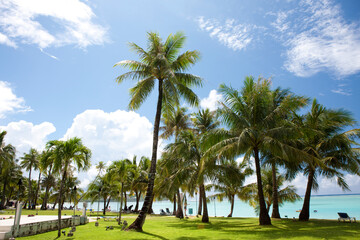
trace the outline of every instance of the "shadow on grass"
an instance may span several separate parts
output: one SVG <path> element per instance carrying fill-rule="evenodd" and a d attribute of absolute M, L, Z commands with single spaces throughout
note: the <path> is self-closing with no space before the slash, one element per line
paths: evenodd
<path fill-rule="evenodd" d="M 170 222 L 166 224 L 168 227 L 186 229 L 189 231 L 195 231 L 201 229 L 205 229 L 207 234 L 211 235 L 212 231 L 223 234 L 226 239 L 227 234 L 232 236 L 239 235 L 248 236 L 248 239 L 256 238 L 261 239 L 299 238 L 310 238 L 343 239 L 357 239 L 360 232 L 360 224 L 358 223 L 348 224 L 340 223 L 336 221 L 326 220 L 311 220 L 308 222 L 301 222 L 284 219 L 280 220 L 272 221 L 273 225 L 269 226 L 259 226 L 257 222 L 252 219 L 240 218 L 226 219 L 211 219 L 211 223 L 202 223 L 201 220 L 187 220 L 179 222 Z M 186 239 L 183 237 L 179 237 L 178 239 Z"/>
<path fill-rule="evenodd" d="M 167 240 L 169 239 L 162 236 L 147 232 L 140 232 L 140 234 L 143 234 L 149 236 L 158 238 L 163 240 Z M 145 238 L 142 239 L 149 239 L 145 237 Z M 141 239 L 143 238 L 138 238 Z"/>

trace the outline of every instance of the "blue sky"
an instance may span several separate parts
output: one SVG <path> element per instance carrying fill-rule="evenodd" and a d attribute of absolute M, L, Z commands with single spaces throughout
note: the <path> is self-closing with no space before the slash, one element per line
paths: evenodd
<path fill-rule="evenodd" d="M 150 155 L 152 127 L 156 95 L 152 94 L 136 113 L 128 111 L 127 106 L 129 99 L 128 89 L 134 84 L 129 80 L 120 85 L 115 84 L 115 77 L 127 70 L 113 67 L 116 62 L 126 59 L 137 59 L 136 55 L 129 51 L 127 42 L 134 42 L 141 46 L 146 47 L 146 32 L 157 31 L 164 39 L 170 34 L 181 30 L 188 36 L 184 50 L 200 50 L 202 59 L 190 70 L 204 79 L 204 86 L 194 90 L 202 100 L 201 106 L 213 108 L 221 97 L 216 90 L 221 83 L 231 84 L 234 88 L 241 88 L 245 75 L 272 77 L 274 87 L 290 88 L 295 93 L 317 99 L 328 108 L 344 108 L 352 112 L 356 120 L 360 120 L 359 94 L 360 84 L 360 2 L 355 0 L 350 1 L 265 1 L 255 0 L 241 1 L 177 1 L 155 0 L 151 1 L 39 0 L 3 0 L 0 4 L 0 129 L 9 131 L 6 140 L 17 147 L 19 157 L 31 147 L 42 149 L 48 140 L 79 136 L 93 152 L 93 164 L 102 161 L 106 162 L 134 155 Z M 333 180 L 321 179 L 319 194 L 342 193 Z M 347 178 L 353 192 L 360 193 L 360 178 L 349 174 Z M 84 187 L 96 174 L 94 166 L 90 171 L 79 175 Z M 305 191 L 304 176 L 300 176 L 293 182 L 301 195 Z"/>

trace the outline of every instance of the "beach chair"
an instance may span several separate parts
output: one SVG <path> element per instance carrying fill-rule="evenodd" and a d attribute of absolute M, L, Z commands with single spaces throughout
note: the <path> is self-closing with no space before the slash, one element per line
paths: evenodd
<path fill-rule="evenodd" d="M 167 215 L 171 215 L 171 213 L 169 209 L 170 208 L 166 208 L 166 213 Z"/>
<path fill-rule="evenodd" d="M 340 223 L 341 219 L 344 223 L 347 219 L 348 220 L 351 222 L 349 223 L 353 222 L 351 221 L 356 222 L 356 218 L 355 217 L 351 217 L 346 213 L 344 213 L 338 212 L 339 217 L 338 220 Z"/>
<path fill-rule="evenodd" d="M 166 215 L 166 212 L 162 209 L 160 209 L 160 215 Z"/>

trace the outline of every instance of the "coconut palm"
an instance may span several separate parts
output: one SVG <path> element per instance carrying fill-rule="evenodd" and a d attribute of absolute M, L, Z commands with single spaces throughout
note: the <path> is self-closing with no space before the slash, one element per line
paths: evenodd
<path fill-rule="evenodd" d="M 245 178 L 253 174 L 252 168 L 246 166 L 249 164 L 244 161 L 238 164 L 234 159 L 226 160 L 226 159 L 219 165 L 215 174 L 214 179 L 215 179 L 213 183 L 207 186 L 207 188 L 212 189 L 218 193 L 213 195 L 221 201 L 226 198 L 230 201 L 231 207 L 229 215 L 226 217 L 232 217 L 234 206 L 235 196 L 242 196 L 242 191 L 244 187 Z"/>
<path fill-rule="evenodd" d="M 57 140 L 51 141 L 47 143 L 47 148 L 53 150 L 54 156 L 54 171 L 60 173 L 61 177 L 58 198 L 58 237 L 62 236 L 61 235 L 61 206 L 63 199 L 63 190 L 66 180 L 68 176 L 68 172 L 71 164 L 79 171 L 89 169 L 90 165 L 91 150 L 84 146 L 80 138 L 75 137 L 64 141 Z"/>
<path fill-rule="evenodd" d="M 7 132 L 6 131 L 2 131 L 1 133 L 0 131 L 0 177 L 3 177 L 2 182 L 4 183 L 3 190 L 1 196 L 0 210 L 4 208 L 5 206 L 5 192 L 7 184 L 5 180 L 8 178 L 6 177 L 5 177 L 10 171 L 14 163 L 16 150 L 11 144 L 5 144 L 5 136 Z"/>
<path fill-rule="evenodd" d="M 124 190 L 124 185 L 129 182 L 132 174 L 134 173 L 135 167 L 129 159 L 122 159 L 124 160 L 115 161 L 109 166 L 108 170 L 112 179 L 112 181 L 115 181 L 119 183 L 121 188 L 120 191 L 120 197 L 121 195 L 120 203 L 120 207 L 118 224 L 120 224 L 121 220 L 121 216 L 123 200 Z"/>
<path fill-rule="evenodd" d="M 177 137 L 177 136 L 181 130 L 189 129 L 191 125 L 190 119 L 188 114 L 186 114 L 187 109 L 183 107 L 177 107 L 175 110 L 166 112 L 163 115 L 162 119 L 163 126 L 159 130 L 164 132 L 159 136 L 165 139 L 167 139 L 171 137 L 171 136 L 175 136 L 175 142 Z"/>
<path fill-rule="evenodd" d="M 130 225 L 128 229 L 134 229 L 138 231 L 142 231 L 142 227 L 153 198 L 153 190 L 156 167 L 159 127 L 163 108 L 165 112 L 177 105 L 178 107 L 181 96 L 191 105 L 198 105 L 198 98 L 194 92 L 189 88 L 193 86 L 202 86 L 202 81 L 200 77 L 184 72 L 199 59 L 199 51 L 188 51 L 179 55 L 179 51 L 183 46 L 185 41 L 185 37 L 183 33 L 179 32 L 174 35 L 170 35 L 164 43 L 158 34 L 150 32 L 148 35 L 148 46 L 146 51 L 134 43 L 130 43 L 130 47 L 139 55 L 141 61 L 124 60 L 114 65 L 129 68 L 131 71 L 121 75 L 117 78 L 117 82 L 120 83 L 127 79 L 137 80 L 137 83 L 130 91 L 131 98 L 129 107 L 132 111 L 138 109 L 148 96 L 153 89 L 157 81 L 158 85 L 158 96 L 154 126 L 153 142 L 151 162 L 149 177 L 148 187 L 144 203 L 137 219 Z"/>
<path fill-rule="evenodd" d="M 281 188 L 284 183 L 286 179 L 284 175 L 279 175 L 278 171 L 276 168 L 277 178 L 276 180 L 277 184 L 277 191 L 278 203 L 281 207 L 281 205 L 286 202 L 294 202 L 300 200 L 301 198 L 296 192 L 296 188 L 291 185 L 286 186 L 285 188 Z M 273 176 L 273 172 L 272 168 L 263 168 L 262 171 L 262 179 L 264 195 L 267 209 L 268 213 L 271 207 L 274 202 L 273 193 L 274 187 Z M 254 207 L 256 212 L 259 213 L 259 205 L 257 195 L 258 189 L 255 182 L 246 186 L 245 192 L 249 195 L 247 200 L 250 204 L 250 205 Z"/>
<path fill-rule="evenodd" d="M 98 171 L 97 177 L 98 175 L 99 177 L 106 168 L 105 163 L 102 161 L 100 161 L 96 166 L 96 168 Z"/>
<path fill-rule="evenodd" d="M 47 208 L 47 204 L 50 188 L 54 187 L 55 183 L 55 178 L 53 175 L 54 156 L 53 152 L 49 149 L 47 149 L 47 150 L 43 152 L 40 158 L 40 168 L 44 171 L 45 175 L 43 179 L 42 180 L 42 185 L 45 189 L 44 199 L 43 200 L 41 208 L 42 210 L 46 210 Z"/>
<path fill-rule="evenodd" d="M 259 220 L 260 225 L 271 225 L 271 220 L 267 211 L 262 187 L 260 159 L 260 154 L 270 150 L 273 154 L 284 155 L 284 159 L 289 159 L 289 156 L 294 157 L 299 151 L 284 143 L 286 137 L 293 135 L 293 130 L 285 126 L 278 126 L 275 122 L 282 117 L 286 117 L 289 113 L 300 106 L 305 104 L 307 100 L 301 97 L 291 95 L 281 100 L 278 104 L 274 105 L 274 96 L 270 88 L 270 81 L 259 77 L 257 83 L 251 76 L 245 78 L 244 86 L 240 92 L 232 88 L 225 85 L 220 85 L 220 91 L 225 99 L 219 112 L 223 123 L 227 125 L 230 130 L 219 130 L 213 133 L 211 138 L 209 138 L 209 144 L 215 144 L 210 151 L 216 151 L 220 156 L 224 156 L 229 158 L 244 154 L 247 160 L 253 155 L 255 163 L 260 211 Z"/>
<path fill-rule="evenodd" d="M 347 190 L 348 186 L 344 177 L 344 172 L 360 175 L 360 160 L 358 150 L 352 147 L 359 144 L 354 141 L 360 136 L 360 129 L 352 129 L 347 131 L 343 131 L 352 127 L 356 123 L 350 113 L 344 110 L 334 110 L 328 109 L 321 105 L 314 99 L 312 105 L 310 112 L 302 116 L 295 116 L 294 122 L 302 132 L 302 137 L 298 139 L 297 144 L 298 148 L 306 152 L 314 157 L 313 161 L 303 162 L 300 167 L 308 179 L 303 206 L 299 216 L 299 221 L 308 221 L 310 208 L 310 200 L 312 189 L 317 189 L 319 176 L 323 176 L 328 178 L 337 177 L 337 183 L 343 190 Z"/>
<path fill-rule="evenodd" d="M 136 213 L 138 210 L 139 206 L 139 202 L 142 195 L 146 192 L 146 188 L 148 180 L 148 176 L 150 165 L 150 161 L 151 160 L 146 157 L 142 156 L 138 164 L 136 162 L 136 156 L 133 160 L 134 170 L 134 177 L 132 180 L 131 186 L 131 190 L 135 195 L 136 200 L 136 204 L 134 210 Z"/>
<path fill-rule="evenodd" d="M 25 169 L 25 170 L 29 172 L 29 176 L 28 179 L 29 183 L 28 202 L 28 209 L 34 209 L 35 207 L 34 203 L 33 202 L 33 198 L 32 193 L 33 195 L 31 180 L 31 174 L 33 169 L 38 169 L 39 163 L 39 154 L 36 149 L 32 148 L 29 151 L 29 153 L 25 154 L 24 155 L 21 159 L 22 159 L 21 163 L 21 167 Z"/>

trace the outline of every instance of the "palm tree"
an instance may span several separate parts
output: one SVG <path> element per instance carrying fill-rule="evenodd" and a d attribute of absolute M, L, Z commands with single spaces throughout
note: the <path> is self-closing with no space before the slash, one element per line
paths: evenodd
<path fill-rule="evenodd" d="M 223 163 L 219 165 L 215 175 L 215 179 L 214 183 L 207 186 L 207 188 L 212 188 L 219 193 L 212 195 L 217 197 L 221 201 L 225 197 L 230 201 L 231 207 L 229 215 L 226 217 L 232 217 L 234 206 L 235 196 L 242 196 L 242 192 L 244 187 L 245 178 L 253 173 L 252 168 L 246 167 L 247 163 L 244 161 L 238 164 L 233 158 L 229 160 L 223 160 Z"/>
<path fill-rule="evenodd" d="M 296 142 L 298 148 L 306 152 L 314 157 L 312 161 L 304 161 L 300 167 L 308 179 L 303 206 L 299 216 L 300 221 L 309 221 L 310 200 L 312 188 L 317 189 L 318 185 L 317 180 L 320 175 L 328 178 L 337 177 L 337 184 L 344 190 L 348 190 L 348 186 L 344 178 L 344 172 L 360 175 L 360 160 L 358 151 L 351 146 L 359 144 L 354 141 L 360 136 L 360 129 L 352 129 L 344 132 L 344 129 L 348 129 L 356 123 L 350 113 L 344 110 L 334 110 L 328 109 L 319 104 L 315 99 L 312 104 L 310 112 L 303 116 L 295 116 L 294 123 L 301 129 L 302 137 Z"/>
<path fill-rule="evenodd" d="M 136 204 L 134 210 L 136 212 L 138 211 L 140 198 L 141 198 L 142 194 L 145 193 L 148 180 L 148 176 L 150 165 L 150 159 L 146 157 L 142 156 L 138 164 L 136 162 L 136 158 L 135 156 L 133 160 L 134 170 L 134 177 L 132 180 L 131 187 L 131 191 L 135 194 L 136 200 Z"/>
<path fill-rule="evenodd" d="M 193 86 L 202 86 L 202 81 L 200 77 L 184 72 L 199 59 L 199 51 L 188 51 L 179 55 L 180 50 L 184 44 L 185 40 L 183 33 L 179 32 L 174 35 L 170 35 L 164 44 L 158 34 L 150 32 L 148 35 L 148 48 L 145 50 L 134 43 L 130 43 L 130 47 L 139 55 L 141 61 L 126 60 L 118 62 L 115 66 L 129 67 L 131 71 L 121 75 L 117 78 L 117 82 L 120 83 L 127 79 L 137 80 L 137 83 L 130 91 L 131 98 L 129 107 L 132 111 L 138 109 L 148 96 L 155 86 L 155 82 L 158 82 L 158 96 L 154 126 L 152 154 L 148 186 L 144 203 L 137 219 L 130 225 L 128 229 L 133 229 L 138 231 L 142 231 L 142 227 L 153 198 L 153 191 L 156 168 L 158 141 L 159 127 L 162 109 L 168 111 L 179 104 L 180 97 L 182 97 L 191 105 L 198 105 L 198 98 L 194 92 L 189 88 Z"/>
<path fill-rule="evenodd" d="M 97 171 L 98 169 L 98 175 L 96 176 L 100 176 L 102 172 L 106 169 L 105 163 L 102 161 L 100 161 L 96 166 Z"/>
<path fill-rule="evenodd" d="M 5 178 L 1 181 L 4 183 L 3 190 L 1 196 L 0 210 L 4 208 L 5 206 L 5 192 L 7 184 L 5 180 L 6 180 L 5 174 L 6 176 L 9 171 L 14 162 L 16 150 L 11 144 L 5 144 L 5 139 L 4 139 L 7 132 L 6 131 L 2 131 L 1 133 L 0 131 L 0 177 L 1 177 Z"/>
<path fill-rule="evenodd" d="M 293 135 L 293 131 L 285 126 L 278 126 L 274 123 L 282 117 L 286 117 L 290 112 L 305 104 L 307 100 L 301 97 L 291 95 L 281 100 L 278 104 L 274 105 L 274 96 L 270 88 L 270 81 L 265 79 L 259 78 L 256 83 L 251 75 L 245 79 L 241 93 L 234 89 L 225 85 L 220 85 L 220 91 L 223 95 L 224 101 L 219 112 L 224 124 L 228 126 L 230 130 L 219 130 L 213 133 L 209 140 L 209 144 L 215 144 L 210 151 L 216 151 L 222 156 L 229 157 L 235 157 L 241 154 L 245 154 L 245 158 L 249 159 L 251 155 L 254 157 L 257 180 L 258 194 L 260 208 L 259 221 L 260 225 L 271 225 L 271 220 L 267 211 L 264 197 L 261 177 L 260 154 L 270 150 L 273 154 L 282 155 L 287 159 L 291 156 L 295 156 L 297 151 L 290 146 L 284 143 L 285 138 Z"/>
<path fill-rule="evenodd" d="M 62 236 L 61 235 L 61 207 L 63 199 L 63 190 L 70 166 L 72 162 L 78 171 L 85 170 L 90 167 L 90 163 L 91 151 L 86 147 L 82 143 L 80 138 L 75 137 L 64 141 L 57 140 L 51 141 L 47 143 L 47 148 L 54 150 L 54 171 L 61 173 L 61 178 L 58 197 L 58 237 Z"/>
<path fill-rule="evenodd" d="M 29 183 L 28 202 L 29 203 L 28 208 L 29 209 L 33 209 L 36 207 L 35 206 L 32 201 L 33 201 L 32 191 L 31 178 L 32 169 L 38 169 L 39 163 L 39 154 L 36 149 L 32 148 L 31 148 L 29 152 L 30 153 L 24 154 L 24 156 L 20 159 L 22 159 L 21 163 L 21 167 L 29 171 L 29 175 L 28 179 Z"/>
<path fill-rule="evenodd" d="M 163 113 L 162 121 L 164 126 L 160 127 L 160 130 L 164 132 L 159 136 L 162 138 L 167 139 L 171 137 L 171 136 L 175 136 L 175 141 L 180 131 L 184 130 L 189 129 L 191 124 L 190 120 L 189 115 L 186 114 L 187 109 L 183 107 L 177 107 L 175 111 L 171 111 Z"/>
<path fill-rule="evenodd" d="M 54 153 L 49 149 L 47 149 L 47 150 L 43 152 L 40 158 L 40 168 L 44 171 L 45 175 L 45 176 L 42 180 L 42 186 L 45 187 L 45 193 L 41 208 L 42 210 L 46 210 L 47 208 L 47 204 L 49 193 L 50 188 L 55 186 L 55 179 L 53 175 Z"/>
<path fill-rule="evenodd" d="M 121 195 L 119 217 L 118 224 L 120 224 L 121 220 L 122 205 L 123 201 L 124 189 L 124 184 L 128 182 L 130 179 L 131 175 L 134 171 L 135 167 L 129 159 L 126 159 L 122 160 L 116 161 L 111 164 L 108 169 L 109 172 L 112 177 L 112 181 L 116 181 L 120 183 L 121 188 L 120 193 Z"/>
<path fill-rule="evenodd" d="M 294 202 L 299 200 L 302 198 L 296 193 L 296 189 L 294 186 L 290 185 L 284 188 L 280 189 L 283 184 L 284 184 L 286 179 L 284 175 L 278 175 L 278 171 L 276 168 L 277 178 L 276 180 L 277 184 L 277 191 L 278 203 L 281 207 L 281 205 L 286 202 Z M 267 211 L 268 213 L 274 201 L 273 194 L 274 183 L 273 180 L 273 172 L 272 168 L 266 168 L 262 170 L 262 174 L 263 188 Z M 249 195 L 247 201 L 254 207 L 256 212 L 259 213 L 259 205 L 257 195 L 258 190 L 255 182 L 246 186 L 245 192 L 247 191 Z"/>

